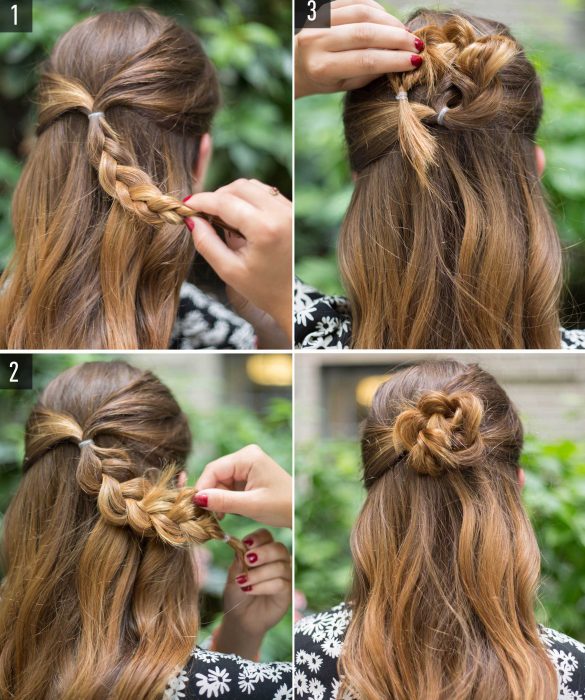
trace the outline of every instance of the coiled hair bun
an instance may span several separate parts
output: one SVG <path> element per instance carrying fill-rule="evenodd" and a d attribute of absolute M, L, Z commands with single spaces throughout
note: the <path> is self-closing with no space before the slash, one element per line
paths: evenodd
<path fill-rule="evenodd" d="M 446 470 L 467 468 L 478 462 L 484 455 L 485 450 L 481 434 L 481 425 L 484 413 L 482 401 L 470 392 L 457 392 L 452 394 L 436 391 L 432 391 L 421 396 L 416 405 L 401 412 L 398 416 L 392 429 L 392 438 L 397 452 L 406 453 L 407 464 L 419 473 L 437 477 Z"/>
<path fill-rule="evenodd" d="M 523 428 L 517 412 L 506 393 L 493 376 L 476 365 L 468 365 L 452 360 L 444 360 L 417 364 L 392 374 L 376 391 L 369 413 L 362 427 L 361 449 L 365 484 L 368 488 L 386 475 L 395 474 L 397 479 L 413 473 L 435 477 L 454 475 L 459 472 L 473 472 L 486 469 L 493 473 L 502 465 L 514 479 L 513 467 L 518 465 L 523 443 Z"/>

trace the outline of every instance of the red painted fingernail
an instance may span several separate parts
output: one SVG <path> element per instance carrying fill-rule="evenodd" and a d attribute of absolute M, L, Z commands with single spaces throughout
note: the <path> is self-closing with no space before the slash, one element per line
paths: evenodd
<path fill-rule="evenodd" d="M 247 579 L 247 576 L 245 575 L 240 575 L 235 578 L 235 579 L 238 584 L 241 584 L 246 583 Z"/>
<path fill-rule="evenodd" d="M 187 196 L 183 199 L 182 200 L 183 203 L 187 201 L 187 200 L 191 198 L 192 195 L 189 195 Z"/>
<path fill-rule="evenodd" d="M 421 66 L 423 61 L 423 57 L 419 55 L 411 55 L 410 60 L 412 65 L 416 67 L 417 68 Z"/>
<path fill-rule="evenodd" d="M 245 586 L 244 588 L 243 586 L 241 590 L 245 592 L 248 592 L 252 590 L 252 586 Z"/>
<path fill-rule="evenodd" d="M 258 555 L 255 553 L 247 553 L 246 556 L 247 560 L 251 563 L 255 563 L 258 559 Z"/>
<path fill-rule="evenodd" d="M 194 229 L 194 224 L 189 218 L 185 218 L 184 221 L 184 222 L 188 229 L 192 232 Z"/>
<path fill-rule="evenodd" d="M 243 543 L 244 545 L 249 548 L 253 545 L 253 538 L 250 537 L 245 539 L 244 538 Z"/>
<path fill-rule="evenodd" d="M 207 508 L 208 504 L 208 496 L 205 494 L 196 494 L 193 498 L 193 502 L 198 506 L 205 508 Z"/>
<path fill-rule="evenodd" d="M 414 41 L 415 47 L 418 51 L 420 51 L 424 50 L 425 46 L 424 42 L 419 38 L 417 36 Z"/>

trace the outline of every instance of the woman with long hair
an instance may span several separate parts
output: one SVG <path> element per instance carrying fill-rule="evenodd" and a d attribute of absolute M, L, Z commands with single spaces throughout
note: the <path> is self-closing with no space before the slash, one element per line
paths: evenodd
<path fill-rule="evenodd" d="M 94 15 L 74 26 L 58 41 L 41 72 L 38 89 L 38 132 L 13 198 L 14 255 L 0 279 L 0 348 L 112 348 L 116 349 L 225 347 L 286 346 L 291 324 L 290 233 L 291 205 L 276 189 L 253 180 L 237 180 L 201 201 L 197 200 L 211 156 L 210 128 L 221 98 L 217 76 L 197 37 L 170 19 L 145 8 Z M 218 269 L 234 305 L 256 323 L 256 329 L 192 282 L 195 250 L 190 229 L 198 245 L 207 226 L 215 233 L 209 222 L 223 229 L 234 260 Z M 211 212 L 219 196 L 221 207 L 219 214 Z M 268 289 L 267 279 L 281 282 Z M 193 232 L 195 214 L 201 223 Z"/>
<path fill-rule="evenodd" d="M 192 444 L 188 421 L 169 390 L 153 375 L 122 362 L 96 362 L 73 367 L 50 382 L 32 411 L 26 426 L 24 476 L 3 520 L 4 579 L 0 589 L 0 697 L 18 700 L 173 700 L 206 697 L 239 698 L 243 687 L 247 697 L 283 700 L 290 697 L 290 663 L 255 664 L 263 634 L 287 612 L 291 595 L 291 566 L 288 551 L 263 528 L 240 541 L 226 535 L 213 514 L 195 505 L 195 489 L 186 487 L 185 462 Z M 235 552 L 224 595 L 225 613 L 210 650 L 196 647 L 199 627 L 199 587 L 195 548 L 211 540 L 224 540 Z"/>
<path fill-rule="evenodd" d="M 524 476 L 519 464 L 523 443 L 523 427 L 515 409 L 497 380 L 478 366 L 450 360 L 413 365 L 390 376 L 377 390 L 362 429 L 361 448 L 366 498 L 352 531 L 353 584 L 345 603 L 296 623 L 296 684 L 338 699 L 385 700 L 550 700 L 581 697 L 585 690 L 585 646 L 561 633 L 537 625 L 534 612 L 540 565 L 539 547 L 519 497 Z"/>
<path fill-rule="evenodd" d="M 561 245 L 540 184 L 545 155 L 536 145 L 536 133 L 542 116 L 543 98 L 540 81 L 523 48 L 504 24 L 455 11 L 418 10 L 404 25 L 367 0 L 349 7 L 343 2 L 332 3 L 332 28 L 297 35 L 297 58 L 301 83 L 300 94 L 346 88 L 343 117 L 349 159 L 356 185 L 340 231 L 338 247 L 339 267 L 348 298 L 331 297 L 301 283 L 296 288 L 295 330 L 297 347 L 377 348 L 540 348 L 585 347 L 585 332 L 561 329 L 560 312 L 562 277 Z M 327 75 L 337 63 L 344 69 L 344 55 L 353 56 L 351 79 L 341 81 Z M 360 66 L 364 74 L 357 84 L 355 72 Z M 316 74 L 322 81 L 316 85 L 309 79 Z"/>

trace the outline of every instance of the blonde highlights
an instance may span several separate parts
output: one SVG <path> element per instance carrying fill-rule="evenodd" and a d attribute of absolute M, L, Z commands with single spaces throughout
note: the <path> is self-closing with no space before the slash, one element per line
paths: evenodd
<path fill-rule="evenodd" d="M 475 365 L 446 361 L 421 364 L 393 374 L 377 391 L 362 433 L 362 457 L 367 497 L 352 534 L 351 545 L 354 564 L 354 582 L 348 600 L 353 613 L 338 665 L 344 686 L 362 700 L 494 700 L 552 700 L 557 694 L 557 674 L 540 640 L 534 610 L 540 563 L 537 543 L 519 498 L 518 463 L 522 447 L 522 425 L 506 394 L 492 376 Z"/>
<path fill-rule="evenodd" d="M 191 446 L 188 423 L 169 391 L 151 374 L 117 362 L 86 364 L 64 372 L 47 386 L 27 425 L 25 475 L 5 517 L 3 547 L 6 574 L 0 594 L 0 695 L 21 700 L 51 697 L 66 699 L 159 700 L 171 675 L 184 666 L 196 641 L 199 623 L 198 586 L 192 552 L 193 547 L 213 539 L 225 540 L 234 550 L 245 570 L 243 544 L 225 536 L 213 514 L 194 505 L 192 488 L 177 488 L 175 481 Z"/>
<path fill-rule="evenodd" d="M 351 166 L 356 174 L 355 190 L 341 230 L 339 245 L 340 270 L 352 306 L 352 346 L 359 348 L 556 348 L 560 346 L 559 304 L 562 268 L 560 242 L 544 200 L 535 161 L 535 136 L 542 113 L 542 93 L 536 73 L 523 50 L 504 25 L 458 13 L 421 11 L 408 24 L 425 43 L 422 66 L 414 71 L 379 78 L 363 88 L 347 93 L 343 119 Z M 408 99 L 395 99 L 404 92 Z"/>
<path fill-rule="evenodd" d="M 60 39 L 42 72 L 38 91 L 39 111 L 38 136 L 13 197 L 13 224 L 16 246 L 14 255 L 0 282 L 0 346 L 12 348 L 168 348 L 178 305 L 180 287 L 188 275 L 195 251 L 182 219 L 195 213 L 180 200 L 192 191 L 192 170 L 197 161 L 200 137 L 209 130 L 220 99 L 215 71 L 196 37 L 172 21 L 144 8 L 101 14 L 79 23 Z"/>

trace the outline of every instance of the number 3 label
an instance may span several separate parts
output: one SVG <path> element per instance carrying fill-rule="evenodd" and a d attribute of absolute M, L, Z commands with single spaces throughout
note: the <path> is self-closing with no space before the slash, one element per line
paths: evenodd
<path fill-rule="evenodd" d="M 307 20 L 311 22 L 314 22 L 316 18 L 316 0 L 308 0 L 308 4 L 307 2 L 309 13 L 308 11 Z"/>

